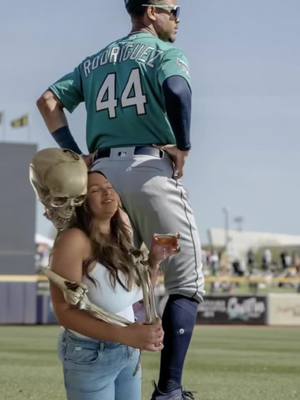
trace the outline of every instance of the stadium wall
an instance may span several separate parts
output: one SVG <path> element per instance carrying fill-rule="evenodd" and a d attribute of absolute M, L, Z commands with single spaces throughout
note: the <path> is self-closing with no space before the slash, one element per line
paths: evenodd
<path fill-rule="evenodd" d="M 0 143 L 0 185 L 1 189 L 0 204 L 0 302 L 0 323 L 35 323 L 36 315 L 36 296 L 35 259 L 35 209 L 36 203 L 34 194 L 29 181 L 29 164 L 37 149 L 36 145 L 31 144 L 11 143 Z"/>
<path fill-rule="evenodd" d="M 273 325 L 300 326 L 300 294 L 271 294 L 264 296 L 236 296 L 232 295 L 216 296 L 205 296 L 205 301 L 198 306 L 197 324 L 204 325 Z M 38 294 L 37 309 L 37 324 L 57 324 L 47 285 L 43 285 Z M 157 286 L 156 290 L 157 310 L 159 315 L 162 315 L 165 306 L 168 298 L 163 289 Z"/>

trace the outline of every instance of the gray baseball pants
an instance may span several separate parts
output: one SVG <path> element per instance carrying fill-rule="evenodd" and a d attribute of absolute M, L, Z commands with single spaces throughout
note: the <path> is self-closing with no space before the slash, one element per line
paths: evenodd
<path fill-rule="evenodd" d="M 134 147 L 111 148 L 110 156 L 106 158 L 101 158 L 95 161 L 91 169 L 100 171 L 106 176 L 120 196 L 124 207 L 129 216 L 134 228 L 138 243 L 144 242 L 149 249 L 153 233 L 180 233 L 180 252 L 176 255 L 169 258 L 162 266 L 164 277 L 165 286 L 168 294 L 179 294 L 202 301 L 204 292 L 204 279 L 202 270 L 200 241 L 193 213 L 185 191 L 180 180 L 173 179 L 173 164 L 165 152 L 162 158 L 148 155 L 134 155 Z"/>

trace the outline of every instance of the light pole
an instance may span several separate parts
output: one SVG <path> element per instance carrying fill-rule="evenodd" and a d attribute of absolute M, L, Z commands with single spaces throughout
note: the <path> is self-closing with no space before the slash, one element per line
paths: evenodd
<path fill-rule="evenodd" d="M 234 218 L 234 221 L 237 225 L 237 230 L 241 232 L 242 232 L 243 228 L 244 217 L 240 216 L 238 216 Z"/>
<path fill-rule="evenodd" d="M 223 210 L 224 216 L 224 223 L 225 241 L 225 248 L 226 252 L 228 251 L 229 239 L 229 211 L 227 207 L 223 207 L 222 212 Z"/>

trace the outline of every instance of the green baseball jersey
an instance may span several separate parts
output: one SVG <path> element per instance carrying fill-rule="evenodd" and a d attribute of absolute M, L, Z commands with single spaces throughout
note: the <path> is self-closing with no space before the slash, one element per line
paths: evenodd
<path fill-rule="evenodd" d="M 79 103 L 85 102 L 87 114 L 86 138 L 89 151 L 94 152 L 97 148 L 157 144 L 176 144 L 176 140 L 167 116 L 162 86 L 164 80 L 171 76 L 178 75 L 184 77 L 190 85 L 190 77 L 188 63 L 182 51 L 148 33 L 131 34 L 112 43 L 97 53 L 85 59 L 73 72 L 68 74 L 52 85 L 50 89 L 58 98 L 69 112 L 73 111 Z"/>

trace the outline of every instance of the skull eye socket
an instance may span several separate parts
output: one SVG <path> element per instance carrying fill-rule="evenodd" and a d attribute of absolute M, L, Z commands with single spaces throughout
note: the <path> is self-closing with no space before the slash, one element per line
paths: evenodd
<path fill-rule="evenodd" d="M 61 207 L 65 205 L 68 201 L 68 197 L 54 197 L 51 201 L 51 205 L 54 207 Z"/>
<path fill-rule="evenodd" d="M 73 203 L 75 206 L 80 205 L 84 202 L 86 196 L 84 195 L 80 196 L 79 196 L 73 200 Z"/>

